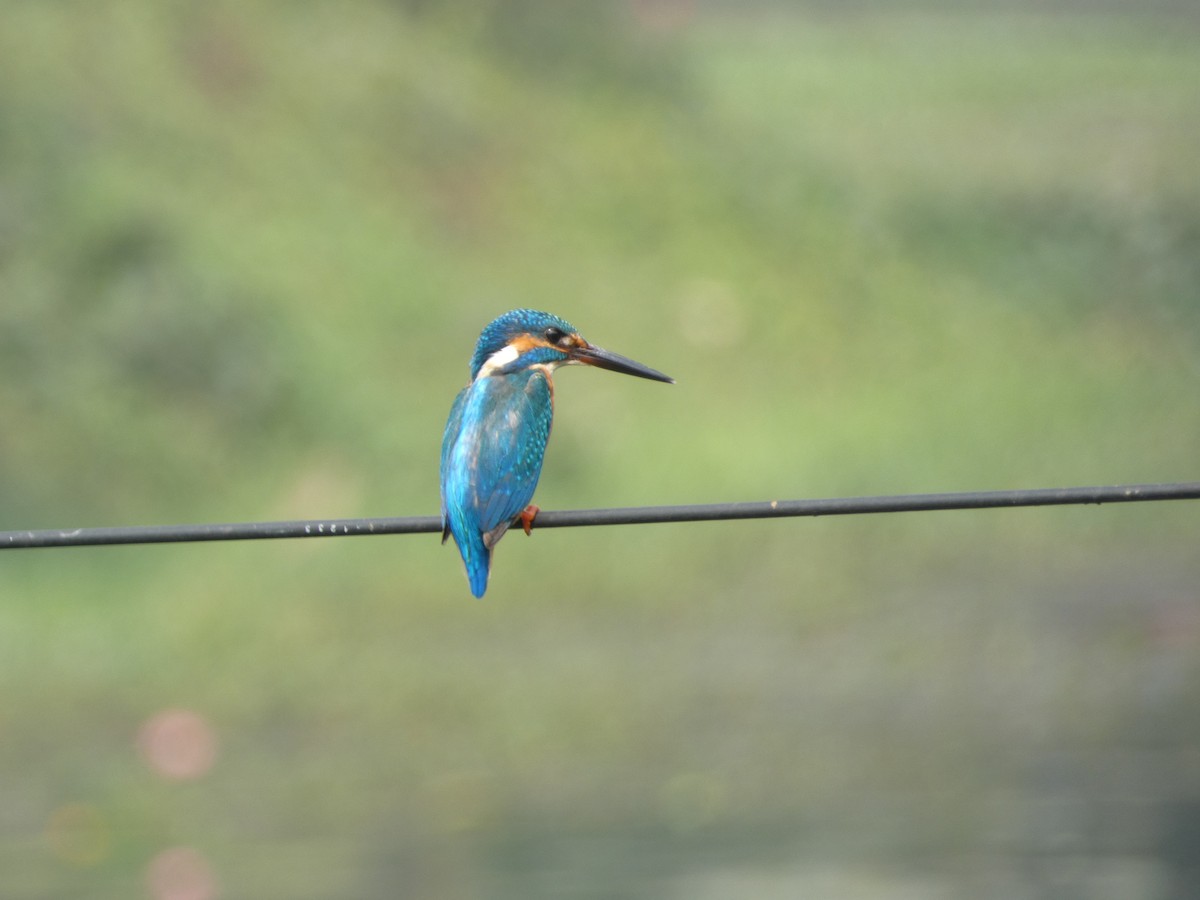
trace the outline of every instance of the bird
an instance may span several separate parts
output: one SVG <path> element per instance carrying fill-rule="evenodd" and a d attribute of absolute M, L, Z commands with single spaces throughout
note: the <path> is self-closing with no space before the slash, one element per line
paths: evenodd
<path fill-rule="evenodd" d="M 528 535 L 539 508 L 530 504 L 540 476 L 554 412 L 554 371 L 562 365 L 584 364 L 664 383 L 675 383 L 670 376 L 587 342 L 572 324 L 548 312 L 517 308 L 495 318 L 481 332 L 469 364 L 470 382 L 458 394 L 450 410 L 442 442 L 440 465 L 442 544 L 452 535 L 461 555 L 472 594 L 481 599 L 487 588 L 493 549 L 509 528 L 519 521 Z"/>

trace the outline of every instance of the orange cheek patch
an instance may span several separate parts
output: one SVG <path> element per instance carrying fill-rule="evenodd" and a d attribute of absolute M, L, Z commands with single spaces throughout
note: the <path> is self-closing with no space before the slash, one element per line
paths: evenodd
<path fill-rule="evenodd" d="M 549 348 L 561 351 L 566 351 L 587 346 L 587 342 L 578 334 L 569 335 L 566 344 L 555 344 L 545 340 L 542 336 L 528 333 L 519 335 L 509 342 L 509 346 L 515 348 L 519 355 L 536 348 Z"/>
<path fill-rule="evenodd" d="M 513 339 L 508 345 L 516 349 L 519 355 L 538 347 L 545 347 L 550 345 L 546 341 L 530 334 L 522 334 Z"/>

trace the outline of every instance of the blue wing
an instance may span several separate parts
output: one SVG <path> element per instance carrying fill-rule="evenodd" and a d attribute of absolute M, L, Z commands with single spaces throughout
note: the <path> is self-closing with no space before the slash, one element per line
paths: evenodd
<path fill-rule="evenodd" d="M 530 503 L 538 481 L 551 426 L 553 411 L 552 390 L 547 376 L 536 369 L 479 379 L 462 392 L 451 410 L 442 450 L 442 502 L 444 527 L 453 535 L 465 562 L 473 593 L 481 597 L 486 587 L 491 551 L 515 517 Z"/>
<path fill-rule="evenodd" d="M 451 532 L 449 522 L 446 495 L 447 462 L 461 430 L 462 416 L 466 396 L 470 390 L 470 385 L 459 392 L 451 408 L 445 428 L 441 450 L 440 466 L 441 492 L 442 542 L 444 544 Z"/>

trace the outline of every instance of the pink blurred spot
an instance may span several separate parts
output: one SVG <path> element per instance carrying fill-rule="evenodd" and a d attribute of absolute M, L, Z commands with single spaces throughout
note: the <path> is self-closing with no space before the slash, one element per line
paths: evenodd
<path fill-rule="evenodd" d="M 168 709 L 155 714 L 142 725 L 138 737 L 138 746 L 143 757 L 151 768 L 162 777 L 174 780 L 188 780 L 201 777 L 213 766 L 217 755 L 216 736 L 208 722 L 197 712 L 181 709 Z"/>
<path fill-rule="evenodd" d="M 695 0 L 633 0 L 632 10 L 636 22 L 648 31 L 668 32 L 677 31 L 691 22 L 695 15 Z"/>
<path fill-rule="evenodd" d="M 1156 610 L 1151 616 L 1151 636 L 1161 646 L 1185 648 L 1200 642 L 1200 607 L 1194 604 L 1178 603 Z"/>
<path fill-rule="evenodd" d="M 151 896 L 157 900 L 213 900 L 217 895 L 216 881 L 210 863 L 197 851 L 188 847 L 175 847 L 161 852 L 148 865 L 146 873 L 146 884 Z"/>

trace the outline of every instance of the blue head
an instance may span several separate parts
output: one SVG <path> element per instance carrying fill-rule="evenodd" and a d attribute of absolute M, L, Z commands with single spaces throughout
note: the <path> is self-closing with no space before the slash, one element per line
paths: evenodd
<path fill-rule="evenodd" d="M 674 383 L 670 377 L 634 361 L 588 343 L 569 322 L 549 313 L 527 309 L 516 309 L 501 315 L 486 326 L 480 336 L 470 363 L 470 373 L 473 381 L 482 376 L 508 374 L 535 366 L 543 366 L 552 370 L 563 364 L 586 364 L 653 380 Z"/>

